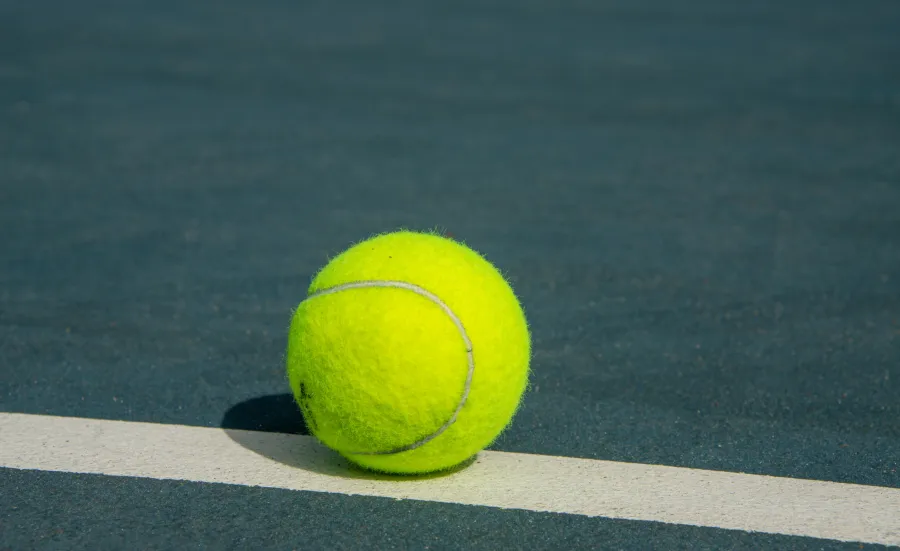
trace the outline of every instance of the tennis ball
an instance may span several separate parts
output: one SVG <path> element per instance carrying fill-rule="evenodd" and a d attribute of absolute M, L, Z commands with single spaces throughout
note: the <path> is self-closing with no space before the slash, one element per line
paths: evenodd
<path fill-rule="evenodd" d="M 432 233 L 400 231 L 374 236 L 353 246 L 332 259 L 315 277 L 291 320 L 286 361 L 290 387 L 313 436 L 360 467 L 382 472 L 412 474 L 446 470 L 467 461 L 493 442 L 513 418 L 528 381 L 531 342 L 525 315 L 510 285 L 490 262 L 460 242 Z"/>

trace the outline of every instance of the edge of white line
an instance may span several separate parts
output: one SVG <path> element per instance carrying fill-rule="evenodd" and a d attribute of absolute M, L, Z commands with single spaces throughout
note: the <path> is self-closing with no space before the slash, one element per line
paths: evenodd
<path fill-rule="evenodd" d="M 191 481 L 394 498 L 666 523 L 887 545 L 900 545 L 900 489 L 894 488 L 663 466 L 492 451 L 481 453 L 475 463 L 457 472 L 440 477 L 409 479 L 372 475 L 349 468 L 345 461 L 307 436 L 188 426 L 9 413 L 0 413 L 0 467 L 20 469 Z"/>

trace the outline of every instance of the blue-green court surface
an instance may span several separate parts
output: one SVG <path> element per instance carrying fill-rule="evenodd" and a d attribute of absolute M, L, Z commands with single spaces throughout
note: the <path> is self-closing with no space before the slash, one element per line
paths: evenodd
<path fill-rule="evenodd" d="M 889 508 L 900 493 L 900 8 L 897 2 L 546 1 L 222 2 L 34 0 L 0 5 L 0 549 L 880 549 L 900 544 L 900 529 Z M 483 253 L 510 279 L 523 304 L 534 339 L 531 382 L 514 422 L 489 451 L 455 474 L 421 480 L 385 480 L 353 469 L 315 446 L 289 395 L 284 360 L 288 323 L 317 268 L 354 241 L 397 228 L 444 230 Z"/>

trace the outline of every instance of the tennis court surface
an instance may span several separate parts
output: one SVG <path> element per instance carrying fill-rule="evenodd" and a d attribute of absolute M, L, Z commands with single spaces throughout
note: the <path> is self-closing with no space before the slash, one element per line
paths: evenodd
<path fill-rule="evenodd" d="M 185 3 L 170 1 L 0 1 L 0 550 L 65 549 L 884 549 L 900 547 L 900 6 L 897 2 L 538 1 Z M 402 228 L 447 232 L 485 255 L 509 278 L 527 314 L 533 340 L 530 385 L 512 425 L 476 462 L 448 476 L 397 479 L 355 469 L 311 438 L 287 385 L 284 362 L 288 323 L 316 271 L 333 255 L 370 235 Z"/>

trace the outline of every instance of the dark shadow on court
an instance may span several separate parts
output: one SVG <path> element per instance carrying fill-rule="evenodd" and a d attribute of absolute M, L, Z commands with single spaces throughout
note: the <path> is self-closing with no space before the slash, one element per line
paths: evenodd
<path fill-rule="evenodd" d="M 221 423 L 221 428 L 276 433 L 309 435 L 310 434 L 300 410 L 290 393 L 258 397 L 241 402 L 227 409 Z"/>
<path fill-rule="evenodd" d="M 310 434 L 299 407 L 290 394 L 277 394 L 250 399 L 234 405 L 226 411 L 220 424 L 231 439 L 245 448 L 265 457 L 292 467 L 320 474 L 345 478 L 392 481 L 419 480 L 444 476 L 463 470 L 478 459 L 473 458 L 455 468 L 448 471 L 423 475 L 393 475 L 368 471 L 351 463 L 313 438 L 304 437 Z"/>

